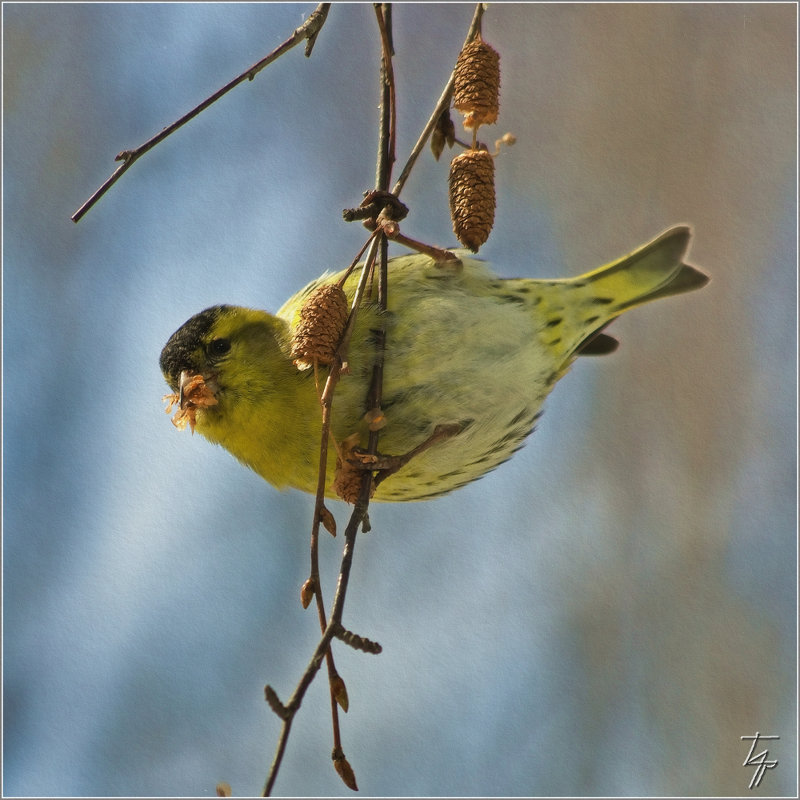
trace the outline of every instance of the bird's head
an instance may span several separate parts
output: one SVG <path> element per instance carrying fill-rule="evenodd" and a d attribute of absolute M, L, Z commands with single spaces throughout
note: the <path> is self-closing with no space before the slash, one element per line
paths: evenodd
<path fill-rule="evenodd" d="M 165 379 L 175 394 L 167 397 L 180 408 L 173 421 L 182 428 L 188 421 L 193 431 L 196 424 L 202 433 L 205 424 L 222 421 L 233 404 L 239 407 L 266 402 L 293 368 L 287 354 L 287 325 L 280 320 L 263 311 L 225 305 L 209 307 L 192 317 L 171 336 L 160 354 L 160 366 Z"/>

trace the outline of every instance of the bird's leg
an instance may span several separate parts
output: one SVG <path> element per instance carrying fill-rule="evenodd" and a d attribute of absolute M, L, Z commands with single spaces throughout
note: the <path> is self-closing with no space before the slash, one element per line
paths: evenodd
<path fill-rule="evenodd" d="M 455 254 L 448 250 L 429 245 L 413 239 L 402 234 L 397 223 L 391 220 L 387 220 L 382 223 L 381 228 L 387 237 L 407 247 L 430 257 L 440 266 L 446 266 L 456 269 L 460 269 L 462 265 L 460 260 Z"/>
<path fill-rule="evenodd" d="M 464 426 L 456 423 L 437 425 L 432 434 L 420 444 L 403 455 L 385 455 L 381 454 L 373 455 L 355 449 L 352 454 L 357 457 L 363 469 L 368 469 L 376 472 L 374 479 L 375 487 L 402 468 L 413 458 L 434 445 L 460 433 Z"/>

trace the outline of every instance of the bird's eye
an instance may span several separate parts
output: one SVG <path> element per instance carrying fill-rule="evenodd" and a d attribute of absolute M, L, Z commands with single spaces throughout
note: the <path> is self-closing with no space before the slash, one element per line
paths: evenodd
<path fill-rule="evenodd" d="M 208 346 L 208 352 L 210 357 L 214 358 L 218 358 L 226 354 L 231 349 L 231 344 L 229 340 L 225 338 L 218 338 L 211 341 Z"/>

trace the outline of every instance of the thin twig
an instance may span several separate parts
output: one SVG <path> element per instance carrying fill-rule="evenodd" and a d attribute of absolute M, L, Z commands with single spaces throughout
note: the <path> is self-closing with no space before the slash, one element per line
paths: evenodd
<path fill-rule="evenodd" d="M 320 3 L 301 26 L 296 29 L 290 37 L 265 57 L 225 85 L 186 114 L 136 148 L 120 152 L 114 159 L 122 162 L 112 174 L 71 217 L 76 224 L 138 158 L 161 142 L 167 137 L 199 114 L 229 91 L 245 80 L 253 80 L 258 72 L 303 40 L 307 40 L 305 55 L 310 56 L 314 44 L 327 16 L 331 3 Z"/>
<path fill-rule="evenodd" d="M 353 555 L 357 529 L 366 514 L 366 505 L 360 497 L 344 535 L 345 542 L 337 587 L 334 598 L 331 619 L 325 630 L 303 675 L 290 699 L 285 705 L 287 713 L 283 720 L 282 728 L 274 759 L 266 782 L 262 796 L 266 797 L 270 795 L 284 754 L 292 722 L 305 694 L 321 665 L 332 639 L 339 630 L 340 624 L 333 620 L 341 619 Z"/>
<path fill-rule="evenodd" d="M 371 473 L 366 471 L 362 489 L 344 534 L 344 545 L 336 592 L 334 597 L 330 620 L 303 675 L 290 699 L 284 706 L 286 713 L 282 717 L 282 728 L 275 754 L 263 792 L 262 797 L 270 796 L 285 751 L 292 722 L 306 692 L 318 671 L 333 638 L 342 633 L 341 621 L 352 562 L 356 536 L 359 527 L 367 515 L 371 485 Z M 274 701 L 277 697 L 272 691 Z"/>
<path fill-rule="evenodd" d="M 325 485 L 326 481 L 329 432 L 332 409 L 333 389 L 339 377 L 341 361 L 336 359 L 330 371 L 324 392 L 321 398 L 322 414 L 322 429 L 321 436 L 319 474 L 314 519 L 312 527 L 310 551 L 310 580 L 313 581 L 318 616 L 322 633 L 325 632 L 327 617 L 325 610 L 318 558 L 319 542 L 319 528 L 324 506 Z M 338 675 L 333 657 L 332 648 L 326 650 L 326 664 L 328 672 L 334 747 L 340 746 L 340 730 L 338 717 L 337 696 L 334 681 Z"/>
<path fill-rule="evenodd" d="M 320 397 L 322 412 L 322 420 L 318 480 L 310 545 L 310 574 L 306 585 L 310 584 L 313 588 L 321 630 L 324 634 L 327 623 L 319 566 L 319 528 L 325 508 L 324 503 L 327 474 L 328 447 L 334 390 L 341 373 L 342 358 L 336 358 L 329 372 L 325 387 Z M 334 750 L 341 750 L 341 741 L 338 714 L 338 704 L 347 712 L 348 706 L 346 686 L 336 670 L 331 648 L 326 653 L 326 663 L 328 672 L 334 745 Z M 373 233 L 367 240 L 346 272 L 345 277 L 350 273 L 376 235 Z M 350 331 L 355 321 L 356 305 L 351 312 L 348 324 Z"/>
<path fill-rule="evenodd" d="M 394 54 L 391 36 L 392 26 L 391 3 L 375 4 L 376 15 L 381 37 L 382 53 L 380 74 L 383 100 L 378 147 L 378 172 L 376 176 L 376 186 L 379 192 L 388 190 L 395 158 L 396 122 L 396 105 L 395 82 L 392 60 Z M 375 360 L 370 388 L 367 399 L 367 407 L 370 412 L 379 413 L 382 401 L 384 360 L 386 340 L 385 316 L 383 312 L 380 327 L 373 331 L 375 346 Z M 378 301 L 381 311 L 386 312 L 388 305 L 388 240 L 385 233 L 380 237 L 380 267 L 378 281 Z M 377 454 L 379 430 L 369 431 L 368 452 L 373 455 Z M 365 479 L 365 485 L 370 484 L 373 476 L 369 472 L 369 480 Z M 367 492 L 367 506 L 370 496 Z"/>
<path fill-rule="evenodd" d="M 268 796 L 273 788 L 284 754 L 292 721 L 306 691 L 320 667 L 323 656 L 327 659 L 331 686 L 331 700 L 334 742 L 333 757 L 339 773 L 350 787 L 356 789 L 355 778 L 342 750 L 333 680 L 335 673 L 331 653 L 330 641 L 335 636 L 366 652 L 379 653 L 380 645 L 345 630 L 341 623 L 357 531 L 367 518 L 373 478 L 373 471 L 365 470 L 360 493 L 344 535 L 345 540 L 335 597 L 329 618 L 315 652 L 291 698 L 284 707 L 283 724 L 277 748 L 264 789 L 264 796 Z M 370 237 L 369 250 L 354 296 L 348 321 L 321 397 L 323 423 L 321 435 L 320 462 L 311 549 L 312 562 L 310 579 L 313 583 L 319 614 L 325 614 L 318 568 L 318 543 L 327 472 L 327 445 L 330 429 L 333 398 L 342 365 L 346 358 L 357 315 L 366 287 L 372 279 L 379 241 L 381 262 L 378 280 L 378 302 L 385 311 L 387 304 L 387 264 L 388 240 L 379 226 Z M 394 158 L 395 112 L 394 77 L 391 62 L 391 13 L 389 4 L 375 5 L 382 44 L 381 77 L 381 107 L 376 184 L 379 191 L 388 187 Z M 367 400 L 368 408 L 378 408 L 381 402 L 385 336 L 385 330 L 376 332 L 376 357 Z M 368 452 L 377 456 L 379 431 L 369 431 Z M 341 761 L 347 765 L 346 774 L 340 769 Z"/>
<path fill-rule="evenodd" d="M 381 108 L 382 115 L 380 127 L 381 137 L 378 147 L 378 157 L 376 173 L 376 188 L 380 191 L 388 191 L 388 183 L 395 160 L 396 124 L 396 109 L 395 80 L 392 62 L 393 48 L 391 40 L 391 3 L 376 4 L 374 6 L 381 39 L 383 56 L 381 62 L 380 76 L 382 97 Z"/>
<path fill-rule="evenodd" d="M 339 379 L 362 294 L 357 291 L 357 301 L 354 301 L 336 358 L 330 370 L 326 384 L 320 398 L 322 410 L 322 422 L 318 479 L 312 528 L 310 552 L 310 572 L 309 581 L 313 587 L 322 633 L 326 631 L 327 623 L 319 566 L 319 527 L 325 508 L 324 503 L 327 478 L 327 462 L 334 391 Z M 326 659 L 329 681 L 334 748 L 334 752 L 341 752 L 341 742 L 338 712 L 339 704 L 346 713 L 349 705 L 345 683 L 336 670 L 331 648 L 326 652 Z M 355 267 L 369 245 L 374 242 L 378 233 L 373 233 L 367 240 L 342 278 L 342 284 Z M 374 260 L 374 248 L 366 262 L 367 268 Z"/>
<path fill-rule="evenodd" d="M 458 261 L 458 257 L 450 251 L 445 249 L 433 246 L 406 236 L 401 233 L 397 224 L 390 220 L 382 221 L 381 227 L 384 233 L 388 238 L 401 244 L 408 248 L 424 254 L 428 256 L 438 263 L 449 261 Z"/>
<path fill-rule="evenodd" d="M 321 398 L 323 413 L 323 423 L 320 452 L 320 473 L 318 479 L 317 501 L 312 529 L 312 580 L 316 579 L 315 591 L 319 610 L 322 593 L 319 581 L 318 552 L 319 523 L 321 506 L 324 501 L 325 484 L 327 472 L 327 450 L 330 427 L 330 414 L 334 391 L 340 375 L 341 365 L 345 359 L 357 314 L 377 252 L 378 232 L 374 232 L 367 241 L 370 246 L 362 273 L 351 306 L 351 312 Z M 353 522 L 352 517 L 345 534 L 345 545 L 336 593 L 330 619 L 324 627 L 321 639 L 306 669 L 291 698 L 284 706 L 286 713 L 281 715 L 282 729 L 265 785 L 263 797 L 269 796 L 278 774 L 288 740 L 289 730 L 307 689 L 330 650 L 329 642 L 340 629 L 344 598 L 337 602 L 340 592 L 346 592 L 346 579 L 342 585 L 342 571 L 346 568 L 349 575 L 349 564 L 346 559 L 352 560 L 352 550 L 355 534 L 348 550 L 347 532 L 351 529 Z M 342 751 L 338 732 L 338 715 L 333 697 L 332 704 L 334 717 L 337 721 L 334 725 L 334 750 Z"/>
<path fill-rule="evenodd" d="M 414 146 L 405 165 L 402 170 L 399 177 L 392 190 L 393 195 L 399 195 L 403 188 L 417 159 L 434 129 L 440 116 L 445 109 L 449 108 L 455 80 L 454 73 L 452 73 L 441 95 L 431 116 L 423 129 L 418 140 Z M 482 17 L 488 4 L 478 3 L 464 44 L 469 43 L 480 29 Z"/>

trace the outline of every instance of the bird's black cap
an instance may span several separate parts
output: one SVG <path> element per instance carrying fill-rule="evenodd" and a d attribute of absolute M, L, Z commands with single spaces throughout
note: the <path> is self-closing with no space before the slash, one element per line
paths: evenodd
<path fill-rule="evenodd" d="M 171 387 L 177 391 L 180 375 L 183 370 L 192 369 L 192 355 L 197 349 L 221 315 L 228 311 L 228 306 L 221 305 L 208 308 L 192 317 L 171 336 L 162 350 L 159 363 L 162 373 Z"/>

